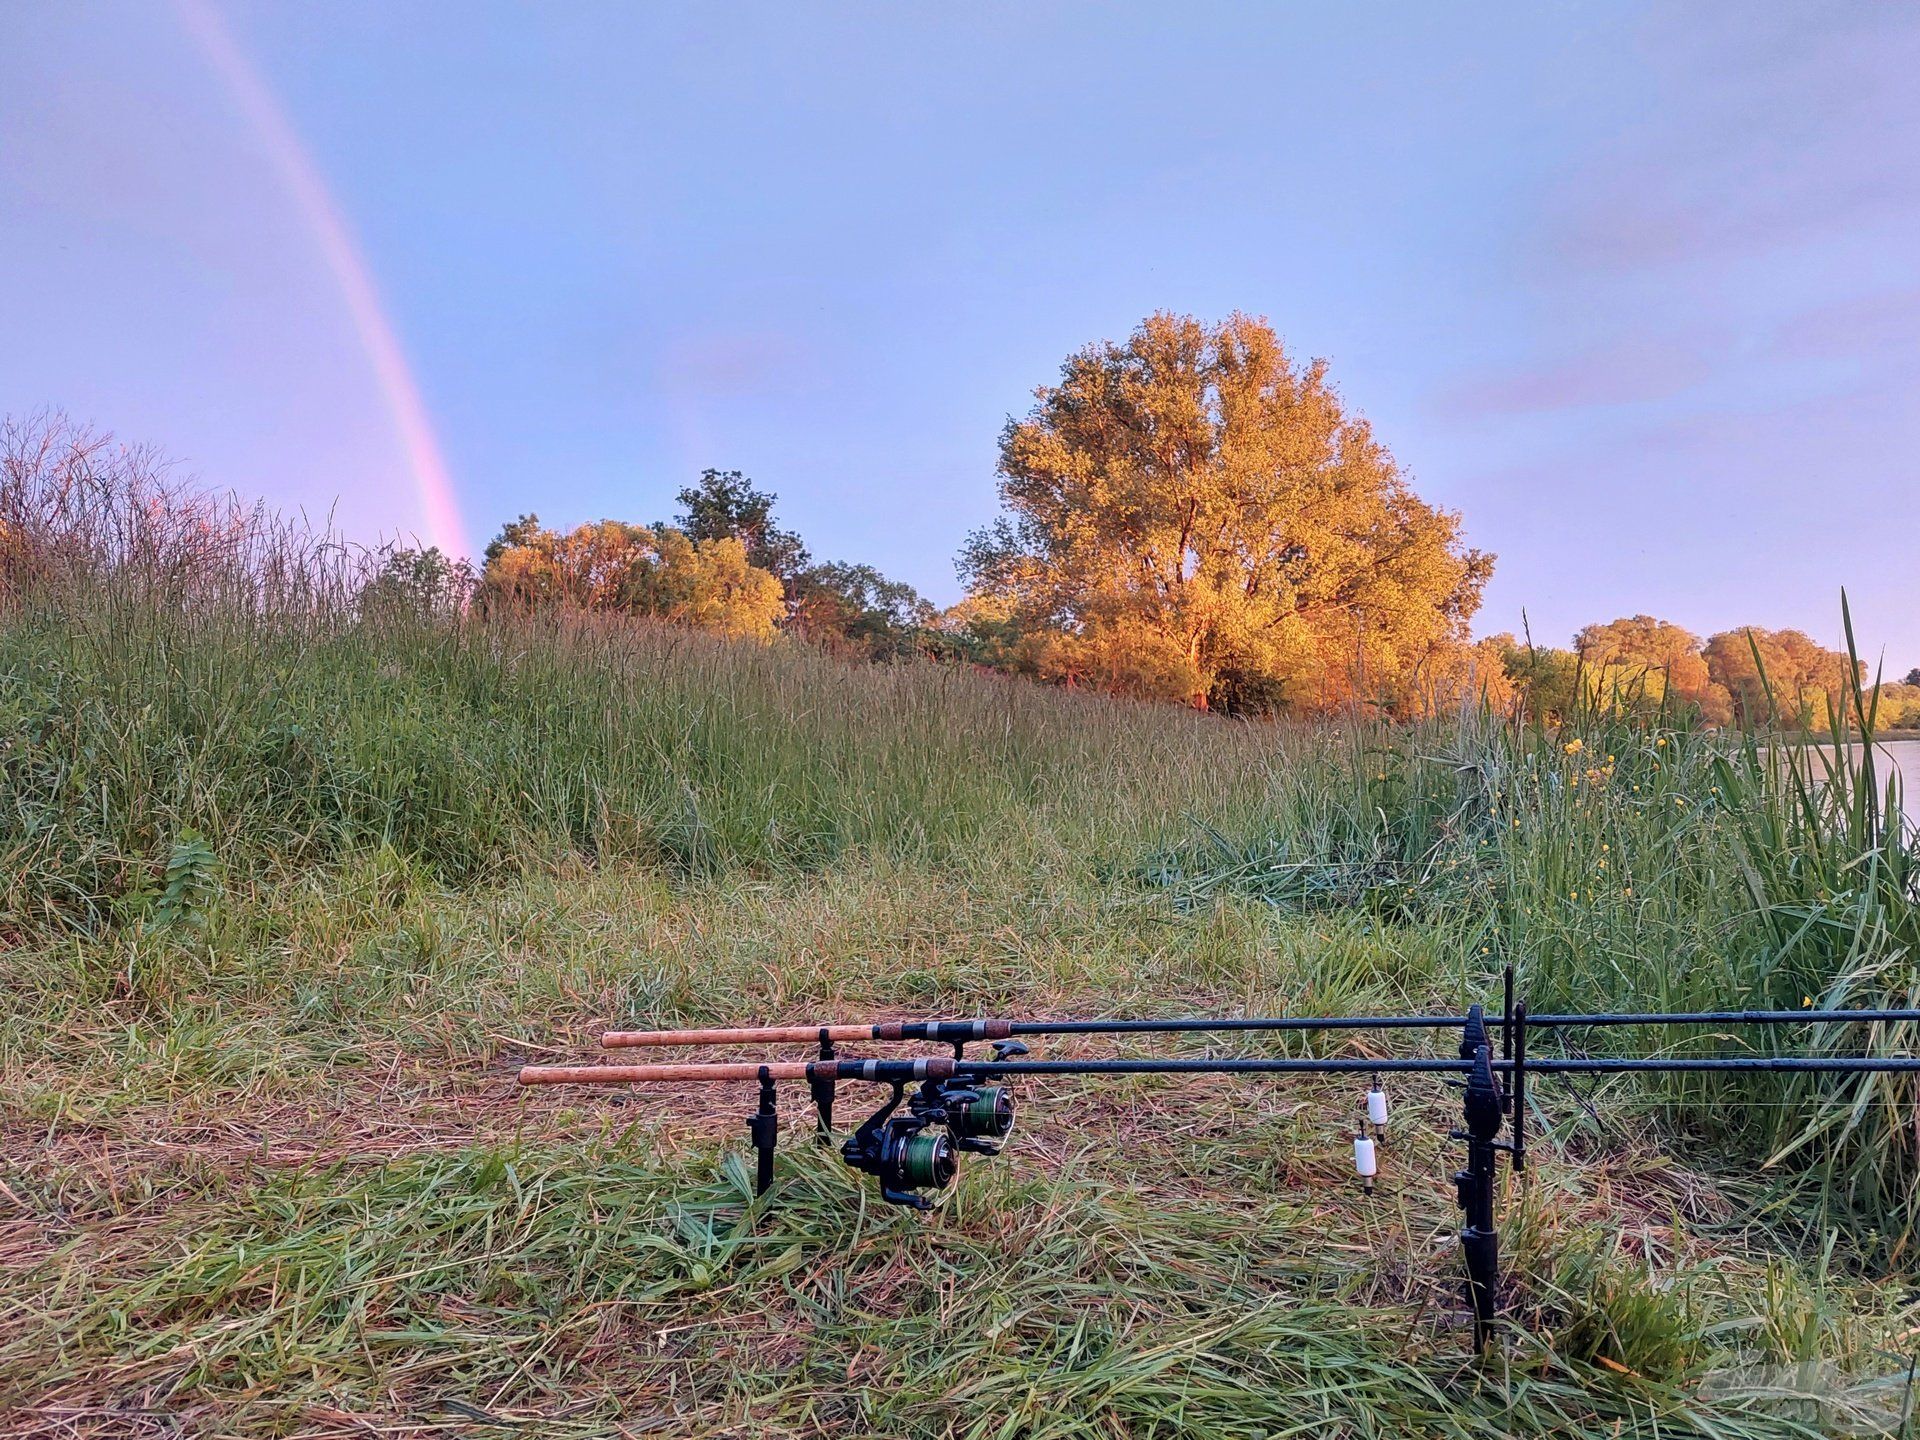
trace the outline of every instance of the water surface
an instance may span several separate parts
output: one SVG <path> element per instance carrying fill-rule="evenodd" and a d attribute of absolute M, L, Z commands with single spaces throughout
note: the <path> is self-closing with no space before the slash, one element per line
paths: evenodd
<path fill-rule="evenodd" d="M 1885 778 L 1889 770 L 1897 771 L 1901 778 L 1901 791 L 1904 810 L 1912 814 L 1920 800 L 1920 739 L 1900 739 L 1878 742 L 1875 747 L 1876 788 L 1884 788 Z M 1832 745 L 1814 747 L 1823 765 L 1832 753 Z M 1857 760 L 1862 747 L 1856 744 L 1847 747 L 1850 754 Z"/>

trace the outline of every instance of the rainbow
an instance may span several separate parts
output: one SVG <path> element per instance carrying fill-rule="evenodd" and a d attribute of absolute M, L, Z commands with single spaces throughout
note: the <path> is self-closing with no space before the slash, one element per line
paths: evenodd
<path fill-rule="evenodd" d="M 295 204 L 302 213 L 337 284 L 395 426 L 417 492 L 426 540 L 451 556 L 472 555 L 450 474 L 418 387 L 365 260 L 341 211 L 286 115 L 208 0 L 175 0 L 183 24 L 256 133 Z"/>

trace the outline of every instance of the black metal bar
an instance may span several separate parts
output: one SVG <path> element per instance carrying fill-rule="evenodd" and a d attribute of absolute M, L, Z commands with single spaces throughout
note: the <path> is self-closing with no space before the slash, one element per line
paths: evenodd
<path fill-rule="evenodd" d="M 1496 1143 L 1502 1122 L 1503 1099 L 1494 1076 L 1490 1047 L 1483 1043 L 1476 1047 L 1464 1095 L 1464 1128 L 1453 1135 L 1467 1142 L 1467 1165 L 1454 1176 L 1463 1217 L 1460 1241 L 1465 1272 L 1465 1293 L 1473 1315 L 1475 1352 L 1486 1349 L 1498 1310 L 1499 1274 L 1499 1244 L 1494 1210 Z"/>
<path fill-rule="evenodd" d="M 1510 1073 L 1509 1100 L 1512 1127 L 1511 1164 L 1515 1174 L 1524 1173 L 1526 1161 L 1525 1150 L 1526 1112 L 1525 1084 L 1528 1065 L 1526 1051 L 1526 1041 L 1529 1022 L 1526 1003 L 1523 999 L 1514 1006 L 1511 1034 L 1513 1068 Z"/>
<path fill-rule="evenodd" d="M 1504 970 L 1503 979 L 1502 1041 L 1502 1059 L 1513 1059 L 1512 1038 L 1512 1024 L 1515 1006 L 1514 995 L 1514 973 L 1512 965 L 1507 965 Z"/>
<path fill-rule="evenodd" d="M 809 1072 L 807 1083 L 816 1111 L 816 1140 L 824 1141 L 831 1138 L 836 1084 L 834 1080 Z M 831 1061 L 836 1058 L 835 1046 L 827 1027 L 821 1026 L 818 1033 L 818 1060 Z"/>

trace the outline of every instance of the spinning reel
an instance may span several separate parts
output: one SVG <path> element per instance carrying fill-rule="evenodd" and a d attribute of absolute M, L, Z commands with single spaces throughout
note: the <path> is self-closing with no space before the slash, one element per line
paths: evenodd
<path fill-rule="evenodd" d="M 841 1147 L 842 1158 L 852 1167 L 877 1178 L 884 1201 L 924 1211 L 934 1207 L 923 1191 L 944 1189 L 956 1177 L 959 1152 L 995 1156 L 1014 1126 L 1015 1105 L 1009 1088 L 1001 1085 L 977 1085 L 959 1077 L 926 1081 L 908 1097 L 904 1083 L 895 1083 L 888 1101 L 856 1130 Z M 1019 1042 L 998 1042 L 992 1047 L 995 1060 L 1028 1053 Z M 897 1113 L 905 1101 L 906 1113 Z"/>

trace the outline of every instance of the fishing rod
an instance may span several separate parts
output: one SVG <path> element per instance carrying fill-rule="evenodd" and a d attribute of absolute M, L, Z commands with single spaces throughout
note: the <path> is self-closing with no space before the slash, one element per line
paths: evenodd
<path fill-rule="evenodd" d="M 1583 1025 L 1868 1022 L 1920 1018 L 1917 1010 L 1681 1012 L 1531 1017 L 1524 1001 L 1515 1002 L 1510 969 L 1500 1016 L 1473 1003 L 1464 1016 L 1314 1017 L 1232 1020 L 1014 1022 L 1001 1020 L 891 1022 L 873 1026 L 769 1027 L 704 1031 L 612 1032 L 608 1045 L 818 1043 L 821 1057 L 806 1061 L 525 1066 L 518 1074 L 521 1086 L 758 1082 L 759 1105 L 748 1126 L 756 1154 L 756 1194 L 770 1188 L 778 1129 L 776 1082 L 804 1080 L 812 1093 L 823 1136 L 831 1133 L 833 1091 L 842 1082 L 863 1081 L 888 1087 L 888 1099 L 843 1142 L 840 1155 L 852 1168 L 874 1177 L 885 1202 L 925 1212 L 956 1177 L 961 1154 L 996 1155 L 1013 1130 L 1016 1109 L 1008 1080 L 1044 1076 L 1209 1075 L 1249 1077 L 1370 1075 L 1363 1115 L 1353 1134 L 1353 1165 L 1366 1193 L 1372 1192 L 1389 1116 L 1383 1074 L 1436 1074 L 1464 1086 L 1462 1125 L 1449 1135 L 1466 1146 L 1465 1165 L 1453 1176 L 1463 1219 L 1460 1244 L 1477 1349 L 1485 1347 L 1497 1319 L 1499 1280 L 1495 1177 L 1497 1155 L 1505 1153 L 1515 1174 L 1525 1170 L 1525 1087 L 1529 1075 L 1731 1073 L 1920 1074 L 1920 1057 L 1839 1055 L 1528 1058 L 1529 1030 Z M 1457 1057 L 1030 1059 L 1018 1035 L 1276 1029 L 1455 1028 L 1462 1030 Z M 953 1044 L 953 1057 L 851 1058 L 836 1055 L 834 1043 L 860 1039 L 919 1040 Z M 988 1041 L 993 1059 L 967 1059 L 964 1046 Z M 1512 1139 L 1498 1138 L 1510 1115 Z M 1497 1057 L 1489 1032 L 1502 1031 Z"/>
<path fill-rule="evenodd" d="M 957 1045 L 1026 1036 L 1444 1029 L 1460 1026 L 1460 1015 L 1356 1016 L 1193 1017 L 1035 1021 L 996 1019 L 934 1019 L 875 1023 L 606 1032 L 599 1043 L 605 1048 L 648 1048 L 652 1047 L 919 1041 Z M 1865 1009 L 1803 1010 L 1765 1010 L 1534 1015 L 1527 1022 L 1535 1030 L 1636 1025 L 1717 1026 L 1920 1021 L 1920 1009 Z M 1486 1018 L 1489 1029 L 1512 1023 L 1506 1016 Z"/>
<path fill-rule="evenodd" d="M 520 1085 L 573 1084 L 716 1083 L 760 1078 L 862 1080 L 884 1083 L 1013 1077 L 1194 1074 L 1247 1075 L 1421 1073 L 1466 1074 L 1473 1068 L 1472 1061 L 1441 1058 L 1327 1059 L 1148 1058 L 1100 1060 L 954 1061 L 939 1056 L 905 1060 L 844 1059 L 828 1062 L 706 1062 L 648 1065 L 528 1065 L 518 1072 Z M 1733 1072 L 1805 1073 L 1920 1073 L 1920 1058 L 1827 1056 L 1723 1056 L 1719 1057 L 1584 1057 L 1527 1060 L 1524 1067 L 1528 1074 L 1599 1074 Z M 1519 1068 L 1514 1060 L 1492 1060 L 1493 1074 L 1508 1074 Z"/>

